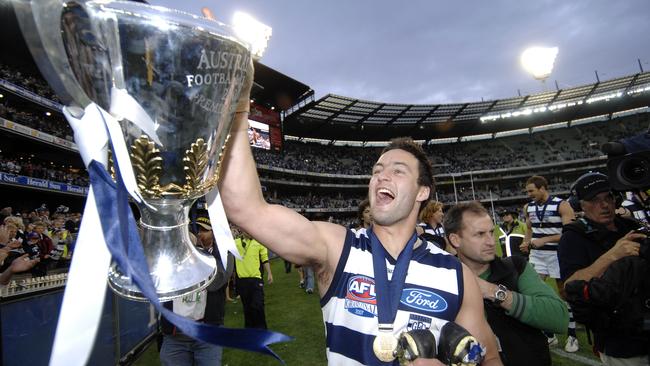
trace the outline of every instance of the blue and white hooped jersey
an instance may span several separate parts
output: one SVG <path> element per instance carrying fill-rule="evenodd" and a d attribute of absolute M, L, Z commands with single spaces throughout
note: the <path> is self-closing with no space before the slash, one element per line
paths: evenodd
<path fill-rule="evenodd" d="M 445 234 L 443 224 L 438 224 L 434 229 L 430 224 L 426 223 L 418 223 L 418 226 L 422 227 L 424 232 L 432 235 L 442 237 L 440 238 L 445 238 Z"/>
<path fill-rule="evenodd" d="M 374 354 L 372 344 L 378 332 L 377 306 L 371 246 L 365 229 L 348 230 L 340 259 L 329 289 L 321 300 L 321 304 L 326 331 L 328 365 L 389 365 L 378 360 Z M 402 332 L 417 329 L 431 329 L 438 341 L 442 325 L 455 319 L 462 303 L 463 293 L 463 279 L 462 268 L 458 259 L 430 243 L 426 242 L 414 249 L 402 293 L 394 325 L 394 334 L 398 335 Z M 388 255 L 386 259 L 389 281 L 395 265 L 395 260 Z"/>
<path fill-rule="evenodd" d="M 527 215 L 532 225 L 532 239 L 540 238 L 552 235 L 561 234 L 563 225 L 561 216 L 559 212 L 560 205 L 563 200 L 558 197 L 552 197 L 544 203 L 540 205 L 533 201 L 529 202 L 527 208 Z M 557 250 L 558 244 L 557 242 L 552 243 L 550 242 L 536 250 Z"/>

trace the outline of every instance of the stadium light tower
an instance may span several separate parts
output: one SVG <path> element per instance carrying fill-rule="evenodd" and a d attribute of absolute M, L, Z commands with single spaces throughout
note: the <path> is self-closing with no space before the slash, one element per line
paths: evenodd
<path fill-rule="evenodd" d="M 536 79 L 541 81 L 545 85 L 545 81 L 552 72 L 555 60 L 558 53 L 558 47 L 530 47 L 523 52 L 520 59 L 524 69 Z"/>

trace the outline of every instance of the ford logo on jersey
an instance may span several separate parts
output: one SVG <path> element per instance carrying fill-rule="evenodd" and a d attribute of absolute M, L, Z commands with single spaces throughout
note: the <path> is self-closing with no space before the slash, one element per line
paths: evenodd
<path fill-rule="evenodd" d="M 421 289 L 411 288 L 407 288 L 402 291 L 400 302 L 406 306 L 428 312 L 443 312 L 449 307 L 445 299 L 439 295 L 433 292 Z"/>
<path fill-rule="evenodd" d="M 351 277 L 348 281 L 347 290 L 344 306 L 346 310 L 355 315 L 366 317 L 377 317 L 375 285 L 374 279 L 360 275 Z"/>

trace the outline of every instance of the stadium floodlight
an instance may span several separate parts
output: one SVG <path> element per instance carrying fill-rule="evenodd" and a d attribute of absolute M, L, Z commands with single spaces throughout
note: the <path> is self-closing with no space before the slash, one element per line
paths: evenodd
<path fill-rule="evenodd" d="M 251 44 L 253 57 L 257 59 L 261 58 L 267 46 L 267 44 L 272 34 L 272 28 L 260 22 L 248 14 L 241 12 L 235 12 L 233 16 L 233 28 L 238 37 L 240 37 L 247 42 Z"/>
<path fill-rule="evenodd" d="M 551 74 L 558 51 L 558 47 L 530 47 L 523 52 L 521 56 L 521 62 L 524 69 L 531 74 L 532 74 L 535 79 L 543 81 Z"/>

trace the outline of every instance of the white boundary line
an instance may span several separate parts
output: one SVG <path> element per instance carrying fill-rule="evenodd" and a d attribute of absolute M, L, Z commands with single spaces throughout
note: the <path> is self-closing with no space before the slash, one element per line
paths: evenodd
<path fill-rule="evenodd" d="M 551 349 L 550 351 L 555 354 L 561 357 L 570 359 L 577 362 L 581 364 L 593 366 L 602 366 L 602 363 L 594 359 L 583 356 L 577 354 L 569 353 L 559 349 Z"/>

